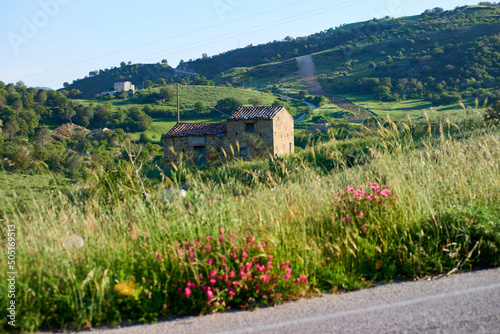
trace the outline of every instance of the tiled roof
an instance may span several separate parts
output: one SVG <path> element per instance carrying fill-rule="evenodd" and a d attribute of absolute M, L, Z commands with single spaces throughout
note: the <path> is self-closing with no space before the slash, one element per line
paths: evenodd
<path fill-rule="evenodd" d="M 237 108 L 235 112 L 231 116 L 228 120 L 270 120 L 274 118 L 279 112 L 285 109 L 284 107 L 280 106 L 262 106 L 258 107 L 241 107 Z"/>
<path fill-rule="evenodd" d="M 227 134 L 227 123 L 178 123 L 164 136 L 169 137 L 178 137 L 197 136 L 201 136 Z"/>

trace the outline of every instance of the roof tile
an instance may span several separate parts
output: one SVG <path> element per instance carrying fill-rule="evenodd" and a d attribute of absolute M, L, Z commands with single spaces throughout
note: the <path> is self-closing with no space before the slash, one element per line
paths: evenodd
<path fill-rule="evenodd" d="M 283 106 L 260 106 L 258 107 L 241 107 L 237 108 L 235 112 L 231 116 L 228 120 L 270 120 L 274 118 L 278 113 L 285 109 Z"/>
<path fill-rule="evenodd" d="M 166 137 L 176 137 L 199 136 L 216 135 L 227 134 L 227 123 L 177 123 L 166 135 Z"/>

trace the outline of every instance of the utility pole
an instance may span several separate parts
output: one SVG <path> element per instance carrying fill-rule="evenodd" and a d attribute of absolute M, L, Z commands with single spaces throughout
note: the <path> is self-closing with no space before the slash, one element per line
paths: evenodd
<path fill-rule="evenodd" d="M 243 78 L 243 91 L 245 88 L 245 78 Z"/>
<path fill-rule="evenodd" d="M 179 95 L 179 85 L 177 82 L 177 123 L 180 123 L 180 112 Z"/>

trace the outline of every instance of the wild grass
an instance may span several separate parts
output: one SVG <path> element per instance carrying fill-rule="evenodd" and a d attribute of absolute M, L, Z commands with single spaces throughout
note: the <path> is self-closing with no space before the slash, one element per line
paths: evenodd
<path fill-rule="evenodd" d="M 150 201 L 143 200 L 130 166 L 124 165 L 117 171 L 94 175 L 89 182 L 76 191 L 72 202 L 62 193 L 49 201 L 35 198 L 25 212 L 14 208 L 4 215 L 1 235 L 6 236 L 6 225 L 15 225 L 17 230 L 17 330 L 88 328 L 134 322 L 151 322 L 173 316 L 242 307 L 247 308 L 278 303 L 309 293 L 366 287 L 376 280 L 387 282 L 396 278 L 414 279 L 428 275 L 438 275 L 471 268 L 497 266 L 500 261 L 500 134 L 494 126 L 466 130 L 430 122 L 422 125 L 407 122 L 406 126 L 390 123 L 370 137 L 321 143 L 285 158 L 247 162 L 238 160 L 200 171 L 177 165 L 182 177 L 166 180 L 161 186 L 148 188 Z M 1 305 L 6 305 L 6 255 L 0 258 Z M 240 276 L 236 285 L 225 286 L 224 276 L 229 274 L 251 273 L 247 283 Z M 164 194 L 164 188 L 187 189 L 186 197 Z M 5 306 L 0 311 L 2 329 L 13 330 L 7 323 Z M 273 269 L 261 269 L 271 254 Z M 266 285 L 264 275 L 271 275 L 273 284 Z M 215 283 L 207 280 L 216 268 Z M 8 207 L 10 201 L 2 195 L 2 203 Z M 223 263 L 235 253 L 231 263 Z"/>

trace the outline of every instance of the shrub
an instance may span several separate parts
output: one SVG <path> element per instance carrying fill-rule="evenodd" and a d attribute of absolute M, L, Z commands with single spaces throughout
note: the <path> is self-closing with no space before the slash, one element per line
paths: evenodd
<path fill-rule="evenodd" d="M 295 275 L 291 261 L 286 261 L 278 265 L 274 258 L 274 248 L 269 244 L 263 241 L 257 241 L 254 235 L 248 236 L 245 243 L 239 245 L 234 234 L 226 234 L 222 227 L 219 236 L 215 241 L 211 236 L 207 236 L 203 241 L 187 241 L 177 244 L 177 264 L 181 269 L 181 277 L 176 281 L 177 293 L 180 298 L 173 300 L 172 304 L 179 308 L 182 313 L 202 312 L 203 313 L 221 311 L 233 308 L 253 308 L 261 306 L 274 305 L 299 294 L 307 292 L 308 288 L 308 278 L 304 275 Z"/>
<path fill-rule="evenodd" d="M 487 109 L 485 114 L 483 118 L 485 122 L 498 125 L 500 124 L 500 101 L 497 101 L 495 104 Z"/>

